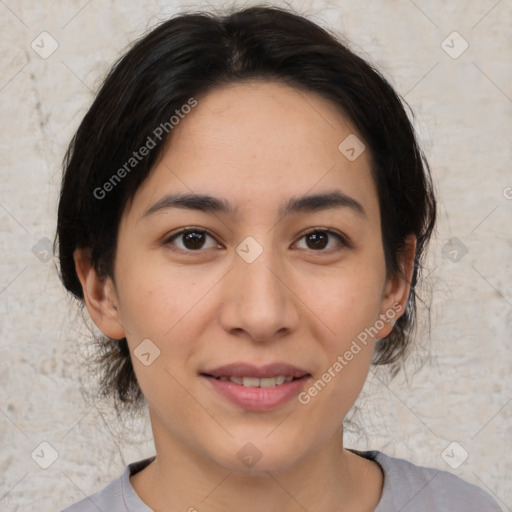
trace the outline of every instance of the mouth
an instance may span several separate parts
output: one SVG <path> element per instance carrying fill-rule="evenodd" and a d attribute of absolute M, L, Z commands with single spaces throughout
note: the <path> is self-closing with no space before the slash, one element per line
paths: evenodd
<path fill-rule="evenodd" d="M 274 363 L 263 366 L 256 366 L 245 363 L 235 363 L 200 372 L 200 376 L 206 380 L 209 384 L 222 398 L 227 399 L 230 403 L 247 410 L 258 411 L 271 410 L 283 405 L 299 393 L 307 380 L 311 378 L 311 374 L 305 370 L 285 363 Z"/>
<path fill-rule="evenodd" d="M 240 385 L 247 387 L 258 388 L 270 388 L 281 385 L 285 383 L 291 382 L 298 379 L 303 377 L 296 378 L 298 377 L 280 375 L 275 377 L 267 377 L 263 378 L 251 377 L 226 376 L 214 377 L 205 373 L 206 376 L 212 377 L 218 380 L 226 382 L 231 382 L 235 384 Z"/>

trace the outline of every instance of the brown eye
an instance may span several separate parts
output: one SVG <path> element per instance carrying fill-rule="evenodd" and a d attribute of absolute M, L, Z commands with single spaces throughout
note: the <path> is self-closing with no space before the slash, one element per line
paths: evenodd
<path fill-rule="evenodd" d="M 316 250 L 321 249 L 325 249 L 329 241 L 329 235 L 325 232 L 316 232 L 306 235 L 306 242 L 309 248 Z"/>
<path fill-rule="evenodd" d="M 343 236 L 330 230 L 315 229 L 307 233 L 299 240 L 305 240 L 305 247 L 298 247 L 315 251 L 319 251 L 333 249 L 337 246 L 341 247 L 347 247 L 348 245 Z"/>
<path fill-rule="evenodd" d="M 176 245 L 180 250 L 187 251 L 197 251 L 214 247 L 220 247 L 216 240 L 203 229 L 191 229 L 183 230 L 175 234 L 166 241 L 166 244 Z M 210 238 L 209 246 L 207 245 Z"/>
<path fill-rule="evenodd" d="M 181 235 L 182 237 L 183 245 L 188 249 L 194 250 L 201 249 L 205 242 L 206 237 L 204 232 L 198 232 L 194 231 L 192 232 L 188 232 Z"/>

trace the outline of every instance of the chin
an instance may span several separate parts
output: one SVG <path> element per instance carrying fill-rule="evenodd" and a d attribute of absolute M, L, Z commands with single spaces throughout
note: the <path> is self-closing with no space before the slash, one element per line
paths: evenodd
<path fill-rule="evenodd" d="M 285 437 L 276 435 L 274 439 L 268 436 L 268 431 L 258 436 L 244 436 L 242 440 L 234 440 L 223 447 L 222 452 L 209 450 L 211 459 L 218 465 L 231 472 L 255 476 L 268 476 L 268 472 L 276 473 L 287 470 L 297 464 L 304 455 L 305 447 L 304 439 L 295 441 L 292 436 Z M 300 451 L 296 446 L 300 446 Z"/>

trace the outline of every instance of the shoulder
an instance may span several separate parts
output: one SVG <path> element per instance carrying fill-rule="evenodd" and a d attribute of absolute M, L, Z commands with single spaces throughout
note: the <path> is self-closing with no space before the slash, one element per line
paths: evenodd
<path fill-rule="evenodd" d="M 61 512 L 96 512 L 100 511 L 125 512 L 151 512 L 132 490 L 129 480 L 130 476 L 141 470 L 155 458 L 151 457 L 127 465 L 121 475 L 95 494 L 90 495 L 60 511 Z"/>
<path fill-rule="evenodd" d="M 77 502 L 65 508 L 60 512 L 98 512 L 98 510 L 115 510 L 120 512 L 124 512 L 127 510 L 123 503 L 122 480 L 123 476 L 120 476 L 98 492 L 92 495 L 88 496 Z"/>
<path fill-rule="evenodd" d="M 484 490 L 447 471 L 437 469 L 429 467 L 418 466 L 406 460 L 389 456 L 379 451 L 355 452 L 378 463 L 382 468 L 384 475 L 384 486 L 381 500 L 375 512 L 390 512 L 396 510 L 403 512 L 502 512 L 494 499 Z"/>

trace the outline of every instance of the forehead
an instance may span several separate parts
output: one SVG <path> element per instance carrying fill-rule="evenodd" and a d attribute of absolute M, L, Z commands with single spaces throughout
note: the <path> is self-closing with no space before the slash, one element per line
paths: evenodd
<path fill-rule="evenodd" d="M 365 209 L 371 212 L 377 203 L 376 190 L 371 176 L 369 151 L 364 151 L 354 160 L 350 160 L 339 148 L 341 143 L 349 137 L 357 136 L 355 128 L 333 103 L 317 94 L 301 91 L 282 83 L 256 81 L 220 87 L 197 99 L 198 103 L 173 129 L 171 138 L 154 168 L 135 196 L 132 206 L 140 216 L 142 209 L 166 192 L 203 193 L 219 197 L 230 197 L 233 204 L 256 205 L 261 209 L 280 205 L 285 198 L 334 189 L 340 189 L 366 203 Z"/>

